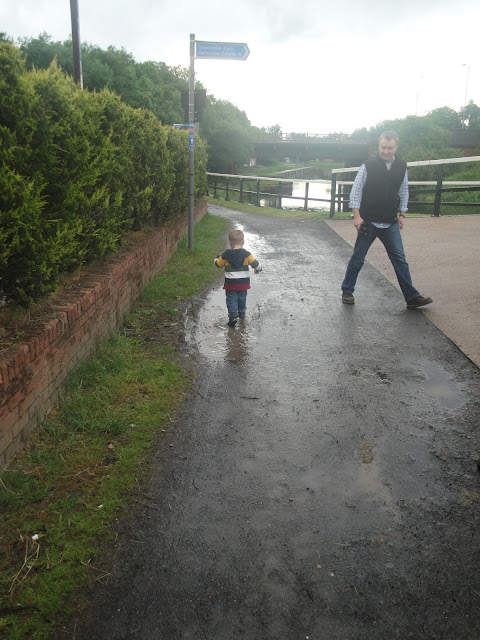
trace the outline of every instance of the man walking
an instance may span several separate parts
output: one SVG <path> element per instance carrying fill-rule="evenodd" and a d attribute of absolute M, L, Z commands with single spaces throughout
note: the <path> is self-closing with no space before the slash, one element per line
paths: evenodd
<path fill-rule="evenodd" d="M 408 201 L 408 179 L 406 162 L 395 156 L 398 146 L 398 135 L 390 130 L 381 134 L 379 141 L 379 152 L 377 156 L 366 161 L 360 168 L 355 179 L 350 196 L 350 206 L 353 211 L 354 225 L 358 232 L 353 254 L 348 264 L 342 287 L 342 302 L 346 304 L 354 304 L 353 294 L 358 275 L 363 265 L 368 251 L 377 236 L 384 245 L 395 272 L 408 309 L 414 309 L 431 303 L 433 299 L 421 295 L 412 283 L 408 264 L 406 261 L 400 231 L 404 227 Z"/>

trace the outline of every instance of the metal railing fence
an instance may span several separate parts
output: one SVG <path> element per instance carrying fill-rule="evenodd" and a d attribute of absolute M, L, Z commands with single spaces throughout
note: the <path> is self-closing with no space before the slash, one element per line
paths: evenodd
<path fill-rule="evenodd" d="M 208 195 L 213 195 L 214 199 L 218 197 L 218 191 L 225 191 L 225 200 L 229 202 L 231 193 L 239 193 L 239 203 L 245 203 L 245 195 L 253 195 L 255 200 L 254 205 L 260 207 L 260 200 L 263 198 L 272 198 L 275 202 L 275 208 L 281 209 L 283 198 L 303 201 L 303 210 L 308 211 L 308 202 L 321 202 L 330 203 L 330 198 L 318 198 L 309 196 L 309 185 L 313 183 L 329 184 L 329 181 L 320 179 L 316 180 L 312 179 L 309 180 L 297 178 L 293 179 L 249 176 L 245 176 L 233 174 L 224 174 L 207 172 L 207 177 Z M 305 183 L 305 194 L 302 196 L 296 196 L 284 192 L 284 186 L 288 184 L 291 185 L 295 182 Z M 270 182 L 276 184 L 275 190 L 267 191 L 264 184 Z M 255 183 L 254 186 L 249 188 L 249 183 Z"/>

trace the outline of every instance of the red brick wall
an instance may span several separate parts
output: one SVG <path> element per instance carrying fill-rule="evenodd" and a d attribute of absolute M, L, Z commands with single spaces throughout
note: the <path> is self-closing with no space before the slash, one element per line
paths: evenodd
<path fill-rule="evenodd" d="M 92 354 L 100 340 L 122 324 L 125 313 L 130 309 L 142 289 L 170 258 L 187 229 L 188 221 L 186 216 L 175 224 L 149 234 L 122 253 L 121 259 L 109 264 L 101 271 L 88 273 L 73 296 L 69 289 L 69 302 L 55 308 L 56 317 L 48 321 L 35 337 L 0 358 L 0 469 L 5 468 L 31 432 L 45 417 L 57 402 L 59 394 L 64 388 L 66 377 L 78 364 Z M 195 217 L 198 221 L 206 213 L 207 206 L 204 201 L 196 206 Z"/>

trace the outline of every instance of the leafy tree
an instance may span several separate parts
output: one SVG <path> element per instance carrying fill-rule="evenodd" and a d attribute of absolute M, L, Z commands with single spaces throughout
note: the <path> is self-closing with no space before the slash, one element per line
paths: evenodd
<path fill-rule="evenodd" d="M 446 106 L 444 107 L 436 108 L 428 113 L 425 117 L 425 119 L 445 129 L 454 129 L 462 126 L 462 118 L 460 114 L 451 108 Z"/>
<path fill-rule="evenodd" d="M 475 104 L 471 99 L 468 104 L 462 109 L 461 114 L 461 119 L 468 129 L 480 129 L 480 107 Z"/>
<path fill-rule="evenodd" d="M 150 109 L 165 125 L 183 121 L 180 93 L 185 84 L 184 80 L 180 79 L 162 62 L 154 62 L 136 63 L 132 55 L 124 49 L 117 49 L 111 46 L 104 50 L 97 46 L 86 44 L 82 44 L 82 63 L 84 87 L 91 91 L 100 91 L 107 88 L 119 95 L 123 101 L 133 107 Z M 60 42 L 53 42 L 50 36 L 44 33 L 37 38 L 21 40 L 21 48 L 26 58 L 28 68 L 47 69 L 55 58 L 59 66 L 69 75 L 73 75 L 73 56 L 71 40 Z"/>
<path fill-rule="evenodd" d="M 365 127 L 361 127 L 363 128 L 356 129 L 351 135 L 352 138 L 365 139 L 369 139 L 367 138 L 372 137 L 372 132 L 366 129 L 368 128 Z"/>
<path fill-rule="evenodd" d="M 248 162 L 254 153 L 251 125 L 245 113 L 228 101 L 218 100 L 208 95 L 201 131 L 208 145 L 208 169 L 214 172 L 235 173 L 238 168 Z"/>
<path fill-rule="evenodd" d="M 175 77 L 183 83 L 184 83 L 185 87 L 187 87 L 189 82 L 189 69 L 185 67 L 178 65 L 177 66 L 169 67 L 170 70 Z"/>
<path fill-rule="evenodd" d="M 274 138 L 281 138 L 282 134 L 282 129 L 280 125 L 276 124 L 266 128 L 266 134 Z"/>

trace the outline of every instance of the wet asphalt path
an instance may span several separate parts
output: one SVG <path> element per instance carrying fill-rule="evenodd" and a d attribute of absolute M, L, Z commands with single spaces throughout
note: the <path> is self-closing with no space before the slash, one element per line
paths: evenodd
<path fill-rule="evenodd" d="M 400 293 L 367 263 L 361 274 L 353 308 L 340 302 L 340 285 L 352 248 L 323 223 L 266 218 L 210 206 L 210 210 L 245 228 L 247 248 L 265 265 L 263 273 L 252 277 L 246 321 L 233 329 L 226 326 L 226 311 L 221 281 L 187 307 L 185 354 L 198 377 L 175 431 L 159 441 L 153 461 L 154 476 L 127 521 L 120 522 L 109 580 L 90 591 L 91 607 L 59 637 L 95 640 L 133 639 L 150 640 L 371 640 L 396 638 L 470 640 L 480 639 L 480 482 L 475 463 L 479 449 L 480 371 L 419 311 L 407 311 Z"/>

